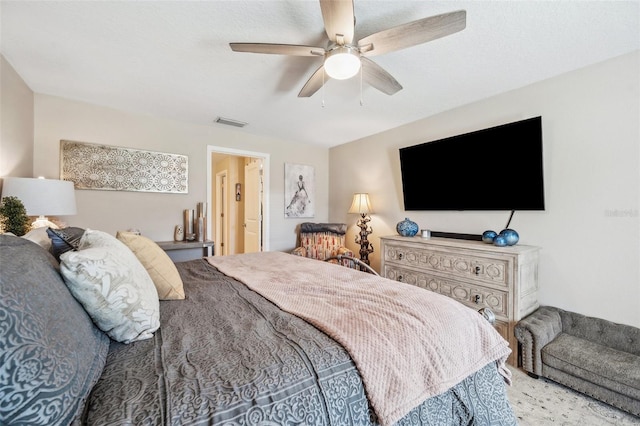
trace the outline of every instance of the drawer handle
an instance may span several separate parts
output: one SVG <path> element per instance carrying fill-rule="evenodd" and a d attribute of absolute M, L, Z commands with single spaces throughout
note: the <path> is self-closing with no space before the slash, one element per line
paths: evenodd
<path fill-rule="evenodd" d="M 403 256 L 403 253 L 399 253 L 398 255 L 398 259 L 401 260 L 402 260 Z"/>
<path fill-rule="evenodd" d="M 473 301 L 477 304 L 481 303 L 480 302 L 481 296 L 477 294 L 477 295 L 474 296 Z"/>
<path fill-rule="evenodd" d="M 479 266 L 475 266 L 474 271 L 475 274 L 478 275 L 480 274 L 481 270 L 481 269 Z"/>
<path fill-rule="evenodd" d="M 397 280 L 397 281 L 402 282 L 403 278 L 403 277 L 402 275 L 398 275 Z"/>

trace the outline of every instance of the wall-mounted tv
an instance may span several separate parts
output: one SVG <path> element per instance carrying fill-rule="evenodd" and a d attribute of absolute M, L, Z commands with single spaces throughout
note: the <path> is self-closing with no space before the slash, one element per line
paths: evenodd
<path fill-rule="evenodd" d="M 545 209 L 544 196 L 542 123 L 541 116 L 399 149 L 405 210 L 422 211 L 438 210 L 443 211 L 459 211 L 470 210 L 493 211 L 527 210 L 538 211 Z"/>

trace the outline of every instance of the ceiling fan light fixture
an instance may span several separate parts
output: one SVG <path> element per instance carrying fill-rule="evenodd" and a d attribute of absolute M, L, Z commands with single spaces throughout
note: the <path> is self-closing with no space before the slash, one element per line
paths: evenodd
<path fill-rule="evenodd" d="M 354 48 L 346 46 L 341 46 L 327 52 L 324 64 L 324 69 L 329 77 L 340 80 L 348 79 L 356 75 L 360 69 L 361 65 L 359 52 Z"/>

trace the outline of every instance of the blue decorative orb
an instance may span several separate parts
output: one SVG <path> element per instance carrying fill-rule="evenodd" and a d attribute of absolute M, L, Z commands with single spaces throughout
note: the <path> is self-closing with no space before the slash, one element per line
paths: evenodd
<path fill-rule="evenodd" d="M 508 229 L 501 230 L 500 235 L 504 236 L 507 242 L 507 245 L 511 246 L 516 244 L 519 240 L 519 235 L 515 230 L 506 228 Z"/>
<path fill-rule="evenodd" d="M 502 235 L 498 235 L 494 238 L 493 243 L 495 246 L 504 247 L 508 245 L 507 243 L 507 239 Z"/>
<path fill-rule="evenodd" d="M 418 224 L 412 221 L 408 218 L 406 218 L 397 224 L 396 229 L 399 235 L 407 237 L 412 237 L 417 234 L 419 229 Z"/>
<path fill-rule="evenodd" d="M 493 243 L 493 242 L 495 238 L 498 234 L 495 231 L 491 230 L 486 230 L 482 235 L 482 241 L 489 244 Z"/>

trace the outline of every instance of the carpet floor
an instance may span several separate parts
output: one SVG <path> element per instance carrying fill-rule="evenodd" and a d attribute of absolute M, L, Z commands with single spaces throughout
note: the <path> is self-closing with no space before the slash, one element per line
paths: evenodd
<path fill-rule="evenodd" d="M 534 379 L 530 377 L 522 370 L 511 367 L 512 375 L 512 386 L 507 386 L 507 393 L 519 422 L 520 426 L 569 425 L 592 426 L 601 426 L 614 425 L 619 426 L 640 425 L 640 418 L 627 413 L 573 390 L 544 378 Z"/>

